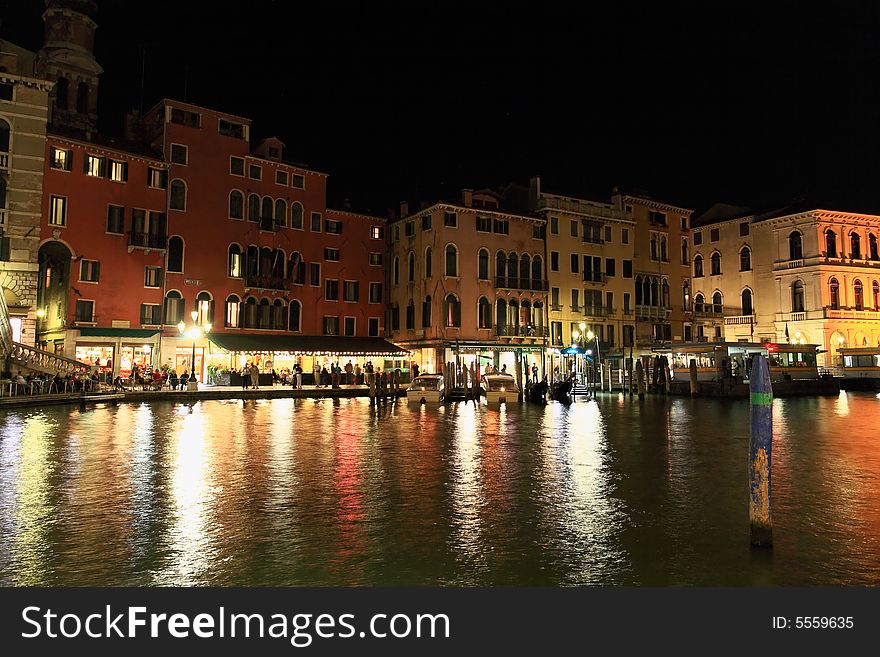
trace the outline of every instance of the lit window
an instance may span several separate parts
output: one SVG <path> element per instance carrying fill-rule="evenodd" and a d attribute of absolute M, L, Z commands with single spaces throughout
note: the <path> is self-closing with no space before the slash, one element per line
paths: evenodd
<path fill-rule="evenodd" d="M 117 182 L 127 182 L 127 162 L 110 161 L 110 179 Z"/>
<path fill-rule="evenodd" d="M 55 226 L 66 226 L 66 197 L 54 196 L 50 196 L 49 220 L 49 224 Z"/>
<path fill-rule="evenodd" d="M 103 177 L 104 175 L 106 161 L 104 158 L 92 155 L 86 154 L 85 171 L 87 175 L 95 177 Z"/>
<path fill-rule="evenodd" d="M 54 169 L 67 171 L 71 171 L 72 165 L 72 151 L 52 147 L 50 157 L 50 166 Z"/>
<path fill-rule="evenodd" d="M 100 264 L 98 261 L 90 260 L 82 260 L 80 266 L 80 281 L 87 282 L 98 282 L 100 273 Z"/>

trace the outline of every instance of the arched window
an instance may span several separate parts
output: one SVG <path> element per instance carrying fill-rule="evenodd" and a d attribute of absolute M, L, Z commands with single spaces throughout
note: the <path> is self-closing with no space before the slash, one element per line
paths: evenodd
<path fill-rule="evenodd" d="M 520 287 L 527 289 L 529 288 L 529 279 L 531 267 L 531 257 L 527 254 L 523 254 L 520 259 L 520 266 L 519 270 L 520 274 Z"/>
<path fill-rule="evenodd" d="M 862 283 L 858 278 L 854 282 L 854 305 L 856 310 L 860 311 L 864 310 L 864 298 L 863 287 Z"/>
<path fill-rule="evenodd" d="M 409 251 L 407 258 L 407 273 L 409 282 L 414 282 L 415 278 L 415 255 L 413 251 Z"/>
<path fill-rule="evenodd" d="M 507 304 L 508 315 L 506 323 L 508 327 L 508 335 L 519 335 L 519 302 L 515 299 L 511 299 Z"/>
<path fill-rule="evenodd" d="M 801 260 L 803 257 L 803 251 L 802 236 L 799 231 L 794 231 L 790 233 L 788 240 L 789 244 L 790 260 Z"/>
<path fill-rule="evenodd" d="M 496 277 L 502 278 L 506 276 L 506 267 L 507 257 L 505 251 L 498 251 L 496 255 L 496 271 L 495 273 Z M 501 284 L 503 287 L 503 282 Z"/>
<path fill-rule="evenodd" d="M 836 234 L 833 230 L 829 228 L 825 231 L 826 253 L 827 257 L 837 257 Z"/>
<path fill-rule="evenodd" d="M 169 194 L 170 197 L 169 204 L 170 209 L 182 211 L 186 209 L 186 184 L 180 179 L 171 180 Z"/>
<path fill-rule="evenodd" d="M 830 308 L 836 310 L 840 308 L 839 281 L 834 277 L 832 277 L 829 282 L 830 296 Z"/>
<path fill-rule="evenodd" d="M 255 194 L 250 194 L 248 197 L 248 212 L 247 217 L 248 221 L 259 222 L 260 202 L 259 197 Z"/>
<path fill-rule="evenodd" d="M 184 310 L 184 301 L 179 291 L 172 290 L 167 292 L 165 296 L 164 321 L 165 325 L 174 325 L 183 320 Z"/>
<path fill-rule="evenodd" d="M 454 277 L 458 275 L 458 260 L 457 256 L 458 254 L 457 247 L 453 244 L 446 245 L 445 254 L 445 275 Z"/>
<path fill-rule="evenodd" d="M 532 324 L 532 310 L 530 302 L 527 300 L 523 300 L 521 306 L 521 325 L 524 327 L 530 327 Z"/>
<path fill-rule="evenodd" d="M 271 274 L 273 287 L 282 285 L 285 278 L 285 273 L 286 255 L 283 250 L 277 249 L 272 252 L 272 259 Z"/>
<path fill-rule="evenodd" d="M 461 323 L 460 312 L 460 302 L 454 294 L 448 294 L 445 299 L 445 311 L 444 313 L 447 327 L 460 327 Z"/>
<path fill-rule="evenodd" d="M 182 237 L 174 235 L 170 237 L 168 241 L 167 262 L 167 271 L 173 273 L 182 273 L 184 264 L 184 243 Z"/>
<path fill-rule="evenodd" d="M 661 306 L 665 308 L 670 308 L 670 290 L 668 282 L 666 279 L 663 279 L 661 287 Z"/>
<path fill-rule="evenodd" d="M 535 301 L 534 306 L 534 311 L 533 320 L 536 326 L 542 329 L 544 325 L 543 303 L 540 301 Z"/>
<path fill-rule="evenodd" d="M 242 259 L 242 250 L 240 246 L 234 243 L 229 246 L 228 253 L 228 277 L 241 278 L 243 274 Z"/>
<path fill-rule="evenodd" d="M 253 296 L 248 296 L 244 305 L 244 328 L 257 328 L 258 324 L 257 301 Z"/>
<path fill-rule="evenodd" d="M 281 299 L 275 299 L 272 306 L 272 330 L 286 330 L 288 322 L 287 313 L 287 308 Z"/>
<path fill-rule="evenodd" d="M 682 285 L 682 298 L 683 310 L 687 311 L 690 310 L 690 303 L 691 301 L 690 296 L 690 292 L 689 283 L 686 279 Z"/>
<path fill-rule="evenodd" d="M 274 204 L 272 199 L 269 196 L 262 198 L 260 218 L 260 230 L 272 230 L 274 225 L 273 210 Z"/>
<path fill-rule="evenodd" d="M 711 275 L 721 275 L 721 253 L 717 251 L 712 253 L 710 260 L 711 264 Z"/>
<path fill-rule="evenodd" d="M 415 308 L 414 303 L 411 298 L 408 303 L 406 308 L 405 323 L 405 327 L 407 330 L 411 330 L 415 328 Z"/>
<path fill-rule="evenodd" d="M 233 219 L 244 219 L 244 198 L 241 192 L 237 190 L 230 191 L 229 200 L 229 217 Z"/>
<path fill-rule="evenodd" d="M 486 297 L 480 297 L 478 304 L 478 328 L 483 329 L 489 329 L 492 325 L 492 309 L 491 305 Z M 487 253 L 487 261 L 488 259 L 488 251 Z"/>
<path fill-rule="evenodd" d="M 877 235 L 872 233 L 868 235 L 869 243 L 869 259 L 874 260 L 880 259 L 880 254 L 878 254 L 878 240 Z"/>
<path fill-rule="evenodd" d="M 69 84 L 67 78 L 62 77 L 57 80 L 55 88 L 56 94 L 55 102 L 58 109 L 67 110 L 68 108 L 68 94 Z"/>
<path fill-rule="evenodd" d="M 267 247 L 263 247 L 260 249 L 259 268 L 259 276 L 266 277 L 270 275 L 273 264 L 273 250 Z"/>
<path fill-rule="evenodd" d="M 692 275 L 696 278 L 703 277 L 703 259 L 701 255 L 698 254 L 694 256 L 693 263 L 694 274 Z"/>
<path fill-rule="evenodd" d="M 663 262 L 668 262 L 668 248 L 667 239 L 665 235 L 660 235 L 660 260 Z"/>
<path fill-rule="evenodd" d="M 656 279 L 651 279 L 650 284 L 650 306 L 658 306 L 658 285 Z M 648 293 L 646 289 L 646 297 Z M 646 287 L 647 285 L 647 279 L 646 281 Z"/>
<path fill-rule="evenodd" d="M 198 294 L 196 299 L 197 323 L 201 325 L 213 323 L 214 307 L 213 300 L 210 293 L 206 291 L 203 291 Z"/>
<path fill-rule="evenodd" d="M 740 249 L 740 271 L 751 271 L 751 253 L 749 247 L 745 246 Z"/>
<path fill-rule="evenodd" d="M 432 299 L 430 295 L 428 295 L 423 302 L 422 315 L 422 327 L 427 328 L 432 325 Z"/>
<path fill-rule="evenodd" d="M 791 291 L 792 305 L 792 312 L 805 312 L 805 301 L 804 286 L 802 282 L 798 280 L 793 283 Z"/>
<path fill-rule="evenodd" d="M 753 305 L 752 292 L 748 287 L 741 292 L 742 315 L 753 315 Z"/>
<path fill-rule="evenodd" d="M 504 335 L 506 330 L 507 320 L 507 304 L 504 299 L 498 298 L 496 302 L 495 320 L 496 326 L 496 333 L 500 335 Z"/>
<path fill-rule="evenodd" d="M 850 232 L 850 257 L 854 259 L 860 259 L 861 257 L 860 236 L 855 232 Z"/>
<path fill-rule="evenodd" d="M 400 271 L 400 266 L 399 257 L 395 256 L 393 260 L 392 267 L 392 285 L 399 285 Z"/>
<path fill-rule="evenodd" d="M 694 310 L 699 313 L 705 311 L 704 304 L 704 295 L 698 292 L 694 298 Z"/>
<path fill-rule="evenodd" d="M 719 290 L 713 293 L 713 302 L 712 313 L 720 315 L 723 311 L 723 299 L 722 295 Z"/>
<path fill-rule="evenodd" d="M 689 242 L 687 238 L 682 238 L 681 245 L 681 264 L 687 264 L 690 262 L 689 253 Z"/>
<path fill-rule="evenodd" d="M 0 117 L 0 152 L 9 152 L 10 148 L 10 138 L 11 128 L 9 123 Z"/>
<path fill-rule="evenodd" d="M 432 251 L 431 247 L 427 247 L 425 253 L 425 259 L 424 263 L 425 273 L 425 278 L 432 278 Z"/>
<path fill-rule="evenodd" d="M 478 280 L 489 280 L 489 252 L 485 249 L 480 249 L 478 253 Z"/>
<path fill-rule="evenodd" d="M 297 202 L 293 202 L 291 205 L 291 228 L 296 229 L 303 229 L 303 208 L 301 204 Z"/>
<path fill-rule="evenodd" d="M 233 294 L 227 297 L 225 305 L 225 327 L 230 328 L 240 328 L 240 300 L 238 296 Z"/>
<path fill-rule="evenodd" d="M 391 308 L 390 315 L 391 315 L 390 322 L 392 331 L 397 331 L 400 327 L 400 316 L 399 307 L 397 303 L 393 303 Z"/>
<path fill-rule="evenodd" d="M 89 96 L 89 86 L 84 82 L 80 82 L 77 87 L 77 94 L 76 109 L 77 113 L 84 114 L 88 114 Z"/>
<path fill-rule="evenodd" d="M 269 298 L 262 298 L 259 303 L 258 310 L 258 328 L 263 329 L 269 329 L 271 326 L 271 308 Z"/>
<path fill-rule="evenodd" d="M 873 306 L 875 311 L 880 311 L 880 283 L 875 279 L 872 284 L 873 300 Z"/>
<path fill-rule="evenodd" d="M 305 281 L 305 264 L 299 252 L 294 251 L 291 254 L 288 261 L 287 279 L 295 284 L 303 285 Z"/>
<path fill-rule="evenodd" d="M 533 285 L 532 289 L 540 290 L 542 288 L 540 284 L 543 280 L 543 262 L 541 256 L 535 256 L 532 262 L 532 279 Z M 539 283 L 536 288 L 535 283 Z"/>
<path fill-rule="evenodd" d="M 259 269 L 260 265 L 260 252 L 258 247 L 254 245 L 250 245 L 247 250 L 245 261 L 245 275 L 247 279 L 247 286 L 257 286 L 260 273 Z"/>
<path fill-rule="evenodd" d="M 301 332 L 301 302 L 295 299 L 290 302 L 289 313 L 289 330 L 295 332 Z"/>
<path fill-rule="evenodd" d="M 518 267 L 519 261 L 518 256 L 515 252 L 511 252 L 508 254 L 507 265 L 508 286 L 516 286 L 518 283 Z"/>
<path fill-rule="evenodd" d="M 287 207 L 286 202 L 282 199 L 277 199 L 275 203 L 274 222 L 276 227 L 286 227 L 286 219 Z"/>

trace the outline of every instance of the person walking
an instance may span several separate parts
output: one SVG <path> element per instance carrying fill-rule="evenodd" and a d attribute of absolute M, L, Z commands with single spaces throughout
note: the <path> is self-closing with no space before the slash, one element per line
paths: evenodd
<path fill-rule="evenodd" d="M 419 376 L 419 367 L 417 363 L 413 362 L 412 367 L 412 380 Z"/>
<path fill-rule="evenodd" d="M 361 368 L 359 363 L 356 363 L 354 367 L 354 378 L 355 376 L 354 384 L 361 384 L 362 379 L 361 378 Z"/>
<path fill-rule="evenodd" d="M 255 362 L 251 364 L 250 371 L 250 382 L 253 389 L 259 389 L 259 368 Z"/>
<path fill-rule="evenodd" d="M 354 383 L 352 379 L 353 375 L 353 365 L 350 359 L 346 364 L 344 368 L 346 376 L 345 380 L 347 385 L 351 385 Z"/>
<path fill-rule="evenodd" d="M 537 384 L 538 382 L 538 369 L 537 364 L 533 364 L 532 368 L 533 382 L 533 383 Z"/>

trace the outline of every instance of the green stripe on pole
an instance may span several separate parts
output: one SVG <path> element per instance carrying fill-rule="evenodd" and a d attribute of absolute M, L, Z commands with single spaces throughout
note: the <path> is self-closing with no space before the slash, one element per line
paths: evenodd
<path fill-rule="evenodd" d="M 751 403 L 758 405 L 772 405 L 772 392 L 751 392 Z"/>

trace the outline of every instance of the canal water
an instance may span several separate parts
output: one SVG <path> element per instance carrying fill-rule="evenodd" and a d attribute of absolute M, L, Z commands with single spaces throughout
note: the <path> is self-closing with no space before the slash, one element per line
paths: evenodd
<path fill-rule="evenodd" d="M 749 408 L 745 401 L 678 398 L 625 399 L 614 394 L 566 407 L 557 404 L 491 409 L 463 402 L 435 409 L 391 403 L 376 410 L 365 399 L 208 401 L 191 404 L 148 403 L 91 408 L 51 407 L 0 412 L 0 584 L 13 585 L 877 585 L 880 581 L 880 399 L 872 394 L 843 393 L 835 398 L 776 399 L 774 403 L 773 501 L 775 549 L 768 552 L 749 549 L 747 459 Z"/>

